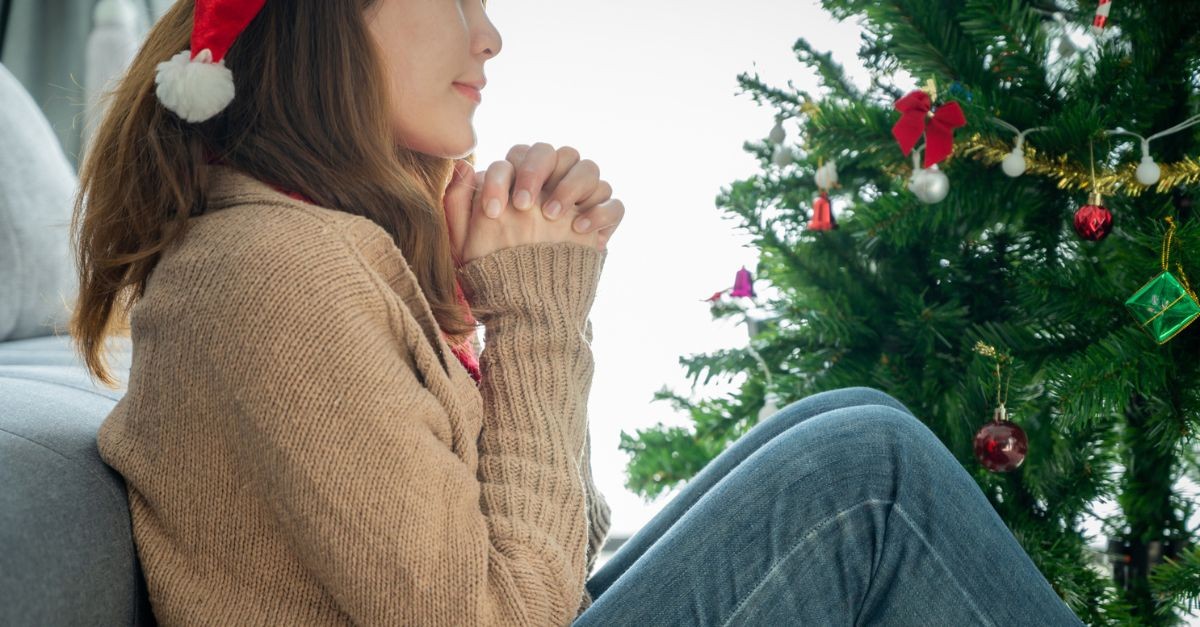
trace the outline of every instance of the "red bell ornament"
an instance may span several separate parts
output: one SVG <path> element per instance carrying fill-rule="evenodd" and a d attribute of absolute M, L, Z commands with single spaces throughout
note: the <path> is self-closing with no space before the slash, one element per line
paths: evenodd
<path fill-rule="evenodd" d="M 1019 426 L 1007 419 L 1006 409 L 1002 405 L 995 410 L 994 419 L 982 426 L 976 434 L 974 440 L 974 453 L 978 461 L 991 472 L 1007 472 L 1018 468 L 1024 461 L 1028 447 L 1028 441 L 1025 433 Z"/>
<path fill-rule="evenodd" d="M 822 191 L 817 199 L 813 202 L 813 215 L 808 224 L 807 230 L 820 231 L 826 231 L 839 228 L 832 214 L 831 205 L 827 192 Z"/>
<path fill-rule="evenodd" d="M 1082 238 L 1092 241 L 1098 241 L 1104 239 L 1112 229 L 1112 213 L 1103 205 L 1101 195 L 1093 192 L 1089 196 L 1088 204 L 1082 207 L 1074 214 L 1074 228 Z"/>

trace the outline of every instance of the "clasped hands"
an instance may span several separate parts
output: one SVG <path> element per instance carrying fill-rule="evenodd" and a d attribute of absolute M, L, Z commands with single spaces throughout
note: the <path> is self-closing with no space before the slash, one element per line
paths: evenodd
<path fill-rule="evenodd" d="M 624 204 L 613 197 L 611 184 L 601 180 L 598 166 L 591 160 L 581 159 L 577 150 L 568 146 L 557 148 L 539 141 L 531 146 L 522 144 L 513 146 L 504 160 L 493 162 L 486 171 L 474 172 L 469 161 L 456 160 L 454 173 L 443 197 L 453 256 L 457 267 L 500 249 L 526 244 L 567 241 L 590 245 L 602 252 L 624 216 Z"/>

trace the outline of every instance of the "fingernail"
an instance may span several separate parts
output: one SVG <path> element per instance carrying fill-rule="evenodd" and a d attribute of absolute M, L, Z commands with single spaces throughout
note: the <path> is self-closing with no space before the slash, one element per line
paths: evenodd
<path fill-rule="evenodd" d="M 545 212 L 548 217 L 553 218 L 557 217 L 562 208 L 561 204 L 558 200 L 554 200 L 545 206 Z"/>
<path fill-rule="evenodd" d="M 590 225 L 590 220 L 586 218 L 582 218 L 575 223 L 577 231 L 581 233 L 586 232 L 586 231 Z"/>
<path fill-rule="evenodd" d="M 494 198 L 488 201 L 485 212 L 490 218 L 496 218 L 500 214 L 501 208 L 500 201 Z"/>
<path fill-rule="evenodd" d="M 530 206 L 532 199 L 530 192 L 521 189 L 514 197 L 514 206 L 520 209 L 526 209 Z"/>

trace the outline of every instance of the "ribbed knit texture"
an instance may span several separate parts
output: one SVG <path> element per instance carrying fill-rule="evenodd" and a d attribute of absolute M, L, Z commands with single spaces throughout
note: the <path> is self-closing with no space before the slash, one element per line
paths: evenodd
<path fill-rule="evenodd" d="M 161 624 L 312 625 L 567 625 L 592 602 L 583 586 L 609 529 L 609 507 L 592 482 L 586 406 L 593 372 L 589 313 L 607 253 L 569 242 L 503 248 L 463 266 L 459 279 L 470 300 L 502 311 L 486 320 L 479 387 L 447 345 L 410 267 L 387 233 L 370 219 L 297 201 L 227 167 L 215 167 L 205 214 L 195 217 L 183 242 L 165 251 L 131 313 L 133 360 L 127 392 L 101 426 L 97 439 L 101 457 L 127 480 L 134 537 L 155 614 Z"/>

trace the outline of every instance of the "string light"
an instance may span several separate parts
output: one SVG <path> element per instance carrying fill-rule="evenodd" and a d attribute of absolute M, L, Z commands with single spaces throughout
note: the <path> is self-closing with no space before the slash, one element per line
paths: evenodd
<path fill-rule="evenodd" d="M 1006 156 L 1001 163 L 1002 169 L 1006 175 L 1014 178 L 1020 176 L 1026 170 L 1026 162 L 1024 156 L 1023 148 L 1026 135 L 1033 132 L 1050 129 L 1050 127 L 1037 127 L 1022 131 L 1013 125 L 998 118 L 992 118 L 993 122 L 1016 133 L 1015 145 L 1013 151 Z"/>
<path fill-rule="evenodd" d="M 1149 186 L 1157 183 L 1161 175 L 1161 167 L 1155 163 L 1149 153 L 1149 142 L 1186 129 L 1200 122 L 1200 115 L 1196 115 L 1175 126 L 1155 134 L 1147 138 L 1119 127 L 1114 130 L 1104 132 L 1108 135 L 1129 135 L 1141 139 L 1141 161 L 1135 171 L 1135 177 L 1141 185 Z"/>
<path fill-rule="evenodd" d="M 1092 182 L 1088 169 L 1072 161 L 1067 155 L 1043 156 L 1033 147 L 1025 147 L 1026 172 L 1056 179 L 1059 189 L 1087 190 L 1092 189 Z M 1139 183 L 1136 177 L 1136 166 L 1130 162 L 1113 170 L 1098 172 L 1095 181 L 1097 188 L 1105 190 L 1108 196 L 1118 195 L 1136 198 L 1151 188 Z M 1200 162 L 1186 156 L 1183 160 L 1173 163 L 1160 164 L 1160 177 L 1153 189 L 1160 193 L 1164 193 L 1179 185 L 1189 185 L 1200 181 Z M 1000 165 L 1011 152 L 1009 146 L 1000 140 L 975 133 L 963 140 L 963 149 L 959 154 L 979 160 L 989 165 Z"/>
<path fill-rule="evenodd" d="M 1200 160 L 1187 157 L 1172 163 L 1155 163 L 1149 156 L 1149 142 L 1167 135 L 1180 132 L 1200 123 L 1200 115 L 1196 115 L 1170 128 L 1145 138 L 1119 127 L 1104 133 L 1108 135 L 1130 135 L 1142 140 L 1142 158 L 1139 164 L 1128 163 L 1122 164 L 1113 169 L 1097 172 L 1093 178 L 1089 168 L 1073 161 L 1068 155 L 1043 154 L 1035 148 L 1023 145 L 1025 136 L 1036 131 L 1051 130 L 1051 127 L 1036 127 L 1022 131 L 1013 125 L 998 118 L 991 119 L 995 123 L 1017 134 L 1015 146 L 977 132 L 956 141 L 955 154 L 975 159 L 989 165 L 1001 165 L 1009 176 L 1024 174 L 1044 176 L 1055 179 L 1059 189 L 1070 190 L 1102 191 L 1109 196 L 1139 197 L 1151 188 L 1158 193 L 1166 193 L 1179 186 L 1191 185 L 1200 182 Z M 805 98 L 798 109 L 815 121 L 822 117 L 822 110 L 812 101 Z M 901 175 L 903 166 L 883 166 L 884 172 L 891 176 Z"/>

